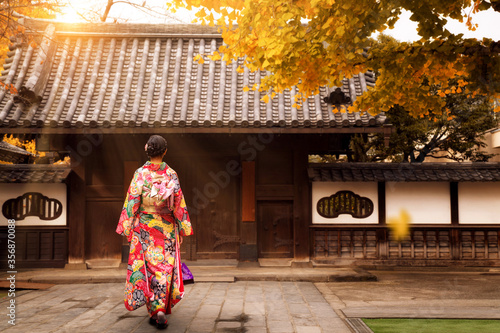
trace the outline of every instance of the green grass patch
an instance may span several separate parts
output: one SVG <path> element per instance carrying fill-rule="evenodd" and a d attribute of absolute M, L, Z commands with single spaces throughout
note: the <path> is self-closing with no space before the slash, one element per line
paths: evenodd
<path fill-rule="evenodd" d="M 500 320 L 476 320 L 454 319 L 363 319 L 366 325 L 375 333 L 463 333 L 496 333 L 500 332 Z"/>

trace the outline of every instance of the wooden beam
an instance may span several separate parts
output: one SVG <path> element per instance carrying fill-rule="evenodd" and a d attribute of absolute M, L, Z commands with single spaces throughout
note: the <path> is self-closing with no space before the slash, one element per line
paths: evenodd
<path fill-rule="evenodd" d="M 68 264 L 83 264 L 85 261 L 85 220 L 86 206 L 85 159 L 81 159 L 77 164 L 75 159 L 71 156 L 72 164 L 72 171 L 68 177 L 68 229 Z M 76 147 L 76 140 L 72 140 L 72 141 Z"/>
<path fill-rule="evenodd" d="M 256 200 L 255 191 L 256 190 L 255 183 L 255 161 L 242 161 L 242 185 L 241 189 L 242 211 L 242 222 L 255 222 L 255 204 Z"/>
<path fill-rule="evenodd" d="M 24 134 L 28 133 L 33 134 L 91 134 L 95 133 L 100 134 L 198 134 L 257 134 L 261 133 L 278 135 L 285 134 L 311 134 L 320 135 L 324 134 L 375 133 L 385 133 L 388 129 L 381 127 L 332 127 L 318 128 L 296 127 L 204 127 L 153 127 L 153 122 L 151 122 L 150 127 L 111 127 L 107 128 L 103 127 L 87 128 L 67 127 L 0 127 L 0 134 Z M 96 126 L 102 126 L 101 123 Z"/>
<path fill-rule="evenodd" d="M 378 182 L 378 189 L 377 187 L 378 195 L 378 210 L 379 224 L 382 225 L 386 225 L 386 195 L 385 182 Z"/>
<path fill-rule="evenodd" d="M 309 233 L 309 229 L 311 217 L 310 208 L 311 205 L 309 193 L 310 191 L 307 170 L 308 165 L 307 150 L 305 146 L 300 139 L 294 140 L 295 149 L 293 155 L 293 178 L 294 182 L 293 186 L 294 190 L 293 218 L 294 238 L 294 261 L 309 261 L 312 250 L 310 247 L 311 242 Z"/>
<path fill-rule="evenodd" d="M 458 197 L 458 182 L 450 182 L 450 194 L 451 214 L 451 221 L 452 225 L 458 225 L 459 223 L 459 206 L 458 202 L 459 198 Z"/>

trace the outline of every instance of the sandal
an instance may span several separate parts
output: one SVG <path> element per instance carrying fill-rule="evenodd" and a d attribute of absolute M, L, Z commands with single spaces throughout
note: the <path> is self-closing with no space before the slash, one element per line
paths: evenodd
<path fill-rule="evenodd" d="M 163 312 L 158 312 L 157 314 L 157 318 L 156 327 L 159 329 L 166 329 L 168 325 L 165 313 Z"/>

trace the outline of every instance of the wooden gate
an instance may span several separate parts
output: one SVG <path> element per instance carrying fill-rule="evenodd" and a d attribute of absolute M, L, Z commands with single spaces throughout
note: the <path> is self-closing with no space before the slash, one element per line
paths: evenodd
<path fill-rule="evenodd" d="M 259 201 L 257 210 L 258 212 L 258 249 L 260 258 L 293 258 L 293 201 Z"/>
<path fill-rule="evenodd" d="M 228 157 L 199 157 L 194 164 L 192 160 L 186 160 L 171 166 L 177 171 L 187 203 L 190 216 L 194 231 L 194 235 L 184 239 L 182 256 L 187 260 L 208 259 L 238 259 L 240 240 L 239 231 L 240 209 L 239 192 L 240 184 L 239 159 Z"/>

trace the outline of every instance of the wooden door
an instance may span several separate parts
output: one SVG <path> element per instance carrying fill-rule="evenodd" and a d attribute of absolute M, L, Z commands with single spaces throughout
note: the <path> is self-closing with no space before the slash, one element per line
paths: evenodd
<path fill-rule="evenodd" d="M 122 236 L 115 233 L 116 228 L 123 204 L 123 200 L 97 200 L 88 200 L 86 204 L 86 233 L 85 237 L 86 259 L 121 259 L 122 255 Z"/>
<path fill-rule="evenodd" d="M 181 255 L 187 260 L 210 259 L 238 259 L 240 241 L 239 232 L 240 208 L 239 189 L 240 185 L 239 160 L 231 157 L 197 157 L 196 164 L 192 160 L 176 161 L 177 167 L 172 166 L 178 173 L 182 189 L 185 196 L 194 232 L 193 236 L 185 237 Z"/>
<path fill-rule="evenodd" d="M 293 258 L 293 201 L 259 201 L 257 205 L 258 217 L 258 249 L 260 258 Z"/>

